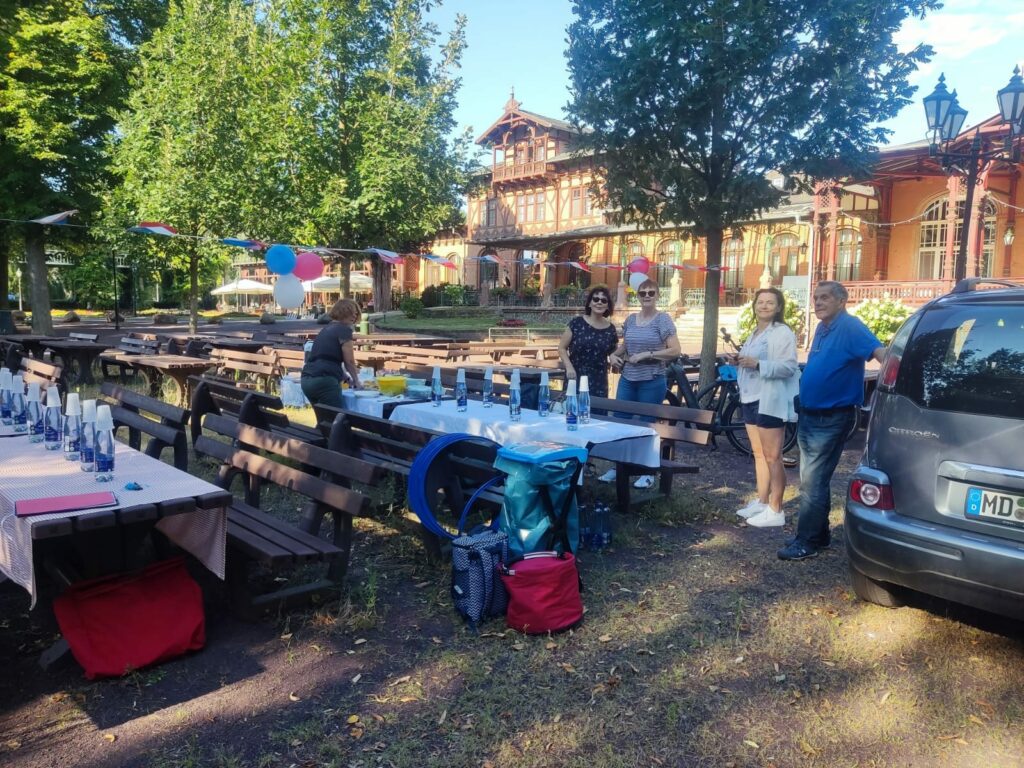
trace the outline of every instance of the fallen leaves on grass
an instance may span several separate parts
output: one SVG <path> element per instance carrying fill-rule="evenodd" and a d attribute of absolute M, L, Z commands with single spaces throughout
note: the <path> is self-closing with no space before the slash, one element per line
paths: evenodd
<path fill-rule="evenodd" d="M 389 687 L 393 687 L 409 681 L 412 677 L 409 675 L 404 675 L 389 683 Z"/>
<path fill-rule="evenodd" d="M 605 635 L 602 635 L 598 638 L 599 642 L 606 643 L 611 641 L 612 637 L 607 634 L 603 634 Z"/>
<path fill-rule="evenodd" d="M 107 733 L 102 736 L 107 742 L 112 743 L 116 741 L 117 737 L 114 733 Z"/>
<path fill-rule="evenodd" d="M 290 692 L 292 693 L 289 693 L 289 700 L 293 702 L 297 702 L 300 701 L 300 697 L 294 692 Z"/>

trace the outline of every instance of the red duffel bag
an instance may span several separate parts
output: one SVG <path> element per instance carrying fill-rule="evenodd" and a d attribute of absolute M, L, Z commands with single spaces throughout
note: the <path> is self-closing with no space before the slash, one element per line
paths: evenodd
<path fill-rule="evenodd" d="M 574 556 L 570 553 L 538 552 L 527 554 L 523 558 L 501 569 L 502 579 L 508 593 L 507 626 L 527 634 L 541 634 L 569 629 L 579 623 L 583 616 L 579 577 Z"/>
<path fill-rule="evenodd" d="M 76 584 L 54 600 L 54 611 L 62 633 L 75 659 L 83 668 L 87 678 L 118 676 L 202 648 L 205 643 L 205 628 L 201 589 L 187 572 L 182 558 L 175 558 L 153 564 L 138 572 L 97 579 Z"/>

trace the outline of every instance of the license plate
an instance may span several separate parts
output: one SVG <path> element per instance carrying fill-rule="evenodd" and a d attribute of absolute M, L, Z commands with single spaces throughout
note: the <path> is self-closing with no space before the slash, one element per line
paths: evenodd
<path fill-rule="evenodd" d="M 965 515 L 970 518 L 979 519 L 990 519 L 1020 523 L 1024 523 L 1024 496 L 1001 493 L 974 487 L 968 488 L 965 510 Z"/>

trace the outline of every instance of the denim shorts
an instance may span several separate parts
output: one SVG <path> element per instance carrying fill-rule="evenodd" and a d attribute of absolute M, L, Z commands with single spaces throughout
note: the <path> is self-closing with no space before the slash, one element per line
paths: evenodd
<path fill-rule="evenodd" d="M 780 418 L 764 414 L 759 414 L 759 400 L 754 402 L 742 404 L 742 411 L 744 423 L 748 425 L 752 425 L 763 428 L 769 428 L 780 429 L 784 427 L 784 420 Z"/>

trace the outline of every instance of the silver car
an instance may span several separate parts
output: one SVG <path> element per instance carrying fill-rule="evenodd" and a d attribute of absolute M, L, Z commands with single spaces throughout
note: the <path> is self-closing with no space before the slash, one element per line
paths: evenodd
<path fill-rule="evenodd" d="M 959 283 L 953 292 L 926 305 L 906 322 L 892 342 L 875 394 L 864 456 L 849 485 L 845 525 L 853 589 L 861 599 L 887 606 L 900 605 L 899 586 L 1024 620 L 1024 286 L 972 278 Z M 977 290 L 994 282 L 1006 287 Z"/>

